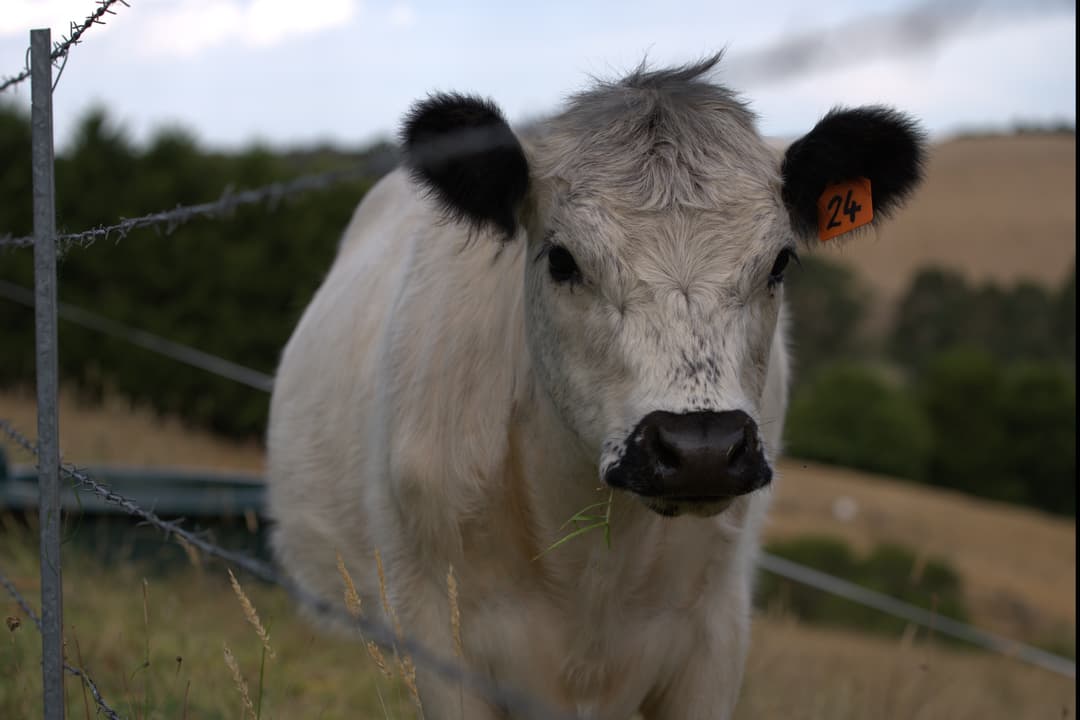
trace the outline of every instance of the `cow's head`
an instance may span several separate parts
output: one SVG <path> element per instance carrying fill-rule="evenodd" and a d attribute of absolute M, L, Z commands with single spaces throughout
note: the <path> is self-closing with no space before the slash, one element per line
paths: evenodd
<path fill-rule="evenodd" d="M 566 425 L 595 456 L 603 481 L 636 494 L 652 509 L 663 514 L 713 514 L 772 480 L 771 455 L 760 434 L 761 408 L 771 351 L 782 339 L 777 327 L 783 296 L 783 278 L 799 247 L 817 237 L 818 200 L 827 185 L 866 177 L 871 182 L 875 221 L 893 209 L 919 181 L 923 154 L 921 134 L 909 118 L 881 107 L 833 111 L 781 157 L 759 137 L 751 112 L 728 90 L 704 79 L 719 58 L 670 71 L 637 71 L 618 83 L 604 84 L 572 98 L 565 110 L 519 139 L 492 103 L 466 95 L 436 95 L 418 104 L 407 119 L 403 134 L 406 162 L 414 177 L 451 217 L 508 242 L 526 243 L 525 294 L 527 334 L 534 370 Z"/>

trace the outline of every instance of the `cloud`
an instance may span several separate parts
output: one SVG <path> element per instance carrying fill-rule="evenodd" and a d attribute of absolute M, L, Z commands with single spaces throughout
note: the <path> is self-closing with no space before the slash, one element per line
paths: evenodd
<path fill-rule="evenodd" d="M 884 58 L 897 57 L 924 58 L 940 51 L 944 45 L 962 35 L 1001 25 L 1014 25 L 1021 21 L 1061 15 L 1075 10 L 1070 3 L 1059 0 L 1032 0 L 1023 4 L 997 0 L 925 0 L 888 13 L 858 16 L 838 25 L 790 35 L 769 47 L 731 58 L 726 64 L 727 76 L 740 86 L 758 86 L 800 78 L 812 72 L 828 72 L 841 68 L 855 67 Z"/>
<path fill-rule="evenodd" d="M 394 4 L 389 10 L 387 18 L 391 26 L 403 28 L 412 27 L 416 22 L 417 17 L 414 9 L 410 4 L 400 2 Z"/>
<path fill-rule="evenodd" d="M 293 0 L 181 0 L 164 6 L 142 7 L 150 12 L 141 35 L 140 50 L 143 54 L 187 57 L 234 40 L 244 47 L 261 49 L 277 46 L 295 37 L 312 34 L 348 23 L 357 13 L 359 3 L 355 0 L 308 0 L 299 4 Z"/>
<path fill-rule="evenodd" d="M 880 56 L 871 62 L 846 64 L 837 68 L 786 76 L 782 82 L 766 84 L 751 93 L 752 105 L 762 118 L 763 130 L 787 137 L 807 131 L 832 105 L 891 104 L 917 116 L 938 136 L 966 127 L 1005 127 L 1017 119 L 1072 121 L 1075 117 L 1075 24 L 1071 18 L 1055 15 L 1024 17 L 1022 22 L 1004 22 L 958 34 L 931 54 Z"/>

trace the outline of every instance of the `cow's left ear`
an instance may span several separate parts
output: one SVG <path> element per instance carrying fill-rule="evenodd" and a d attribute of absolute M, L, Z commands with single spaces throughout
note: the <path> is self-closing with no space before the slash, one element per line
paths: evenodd
<path fill-rule="evenodd" d="M 406 118 L 401 135 L 406 165 L 417 183 L 429 190 L 449 216 L 478 228 L 490 225 L 503 233 L 508 240 L 517 230 L 519 213 L 529 185 L 528 163 L 521 145 L 496 105 L 481 98 L 456 94 L 436 94 L 415 105 Z"/>
<path fill-rule="evenodd" d="M 925 135 L 915 120 L 890 108 L 871 106 L 851 109 L 833 109 L 806 135 L 790 145 L 785 154 L 782 166 L 783 198 L 791 215 L 793 226 L 798 234 L 807 239 L 816 235 L 818 227 L 818 201 L 827 185 L 867 178 L 870 182 L 875 223 L 899 206 L 922 179 L 925 159 Z"/>

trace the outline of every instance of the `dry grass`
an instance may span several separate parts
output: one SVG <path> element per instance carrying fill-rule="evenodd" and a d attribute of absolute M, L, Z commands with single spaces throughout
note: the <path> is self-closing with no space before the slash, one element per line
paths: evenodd
<path fill-rule="evenodd" d="M 753 630 L 753 642 L 743 692 L 736 715 L 737 719 L 782 718 L 789 720 L 838 720 L 848 718 L 891 720 L 1015 720 L 1021 718 L 1075 718 L 1075 682 L 1004 658 L 948 649 L 918 641 L 911 644 L 846 633 L 809 628 L 783 618 L 758 618 Z"/>
<path fill-rule="evenodd" d="M 832 243 L 819 250 L 824 257 L 850 264 L 887 302 L 896 298 L 906 287 L 912 272 L 931 263 L 955 269 L 975 281 L 994 280 L 1008 285 L 1022 278 L 1058 286 L 1075 263 L 1076 193 L 1075 136 L 1065 134 L 959 139 L 933 146 L 925 182 L 908 205 L 873 236 L 844 244 Z"/>
<path fill-rule="evenodd" d="M 946 558 L 961 574 L 976 624 L 1013 637 L 1062 649 L 1074 646 L 1075 633 L 1076 573 L 1075 522 L 1042 513 L 858 472 L 791 460 L 782 462 L 766 534 L 770 540 L 810 534 L 825 534 L 844 538 L 862 550 L 882 541 L 897 542 L 925 554 Z M 853 519 L 842 521 L 833 513 L 837 498 L 850 498 L 858 509 Z"/>
<path fill-rule="evenodd" d="M 180 562 L 165 576 L 150 563 L 101 563 L 70 543 L 64 549 L 64 620 L 70 654 L 77 634 L 83 664 L 113 707 L 125 718 L 221 720 L 252 716 L 252 707 L 259 708 L 263 719 L 350 718 L 415 718 L 407 693 L 379 675 L 363 646 L 353 641 L 320 633 L 298 616 L 294 603 L 283 591 L 240 578 L 250 609 L 239 602 L 224 567 L 211 563 L 202 571 Z M 40 717 L 40 636 L 25 617 L 16 630 L 0 630 L 0 719 Z M 33 605 L 37 605 L 38 573 L 35 533 L 13 527 L 9 517 L 0 535 L 0 565 Z M 249 624 L 248 613 L 255 609 L 273 630 L 275 662 L 266 664 L 264 688 L 258 692 L 260 664 L 266 651 L 262 640 Z M 66 678 L 67 717 L 82 719 L 85 715 L 79 682 Z M 4 593 L 0 598 L 0 615 L 20 617 L 18 608 Z M 143 577 L 149 586 L 148 619 L 144 626 Z M 382 685 L 389 712 L 381 711 L 377 690 Z M 239 680 L 227 663 L 232 654 Z"/>
<path fill-rule="evenodd" d="M 205 431 L 194 429 L 175 419 L 161 417 L 148 408 L 132 407 L 126 400 L 116 397 L 107 398 L 102 407 L 92 407 L 78 402 L 72 393 L 62 392 L 58 410 L 63 458 L 80 463 L 103 463 L 129 465 L 149 465 L 194 466 L 217 469 L 262 472 L 264 465 L 263 450 L 255 443 L 242 444 L 225 441 Z M 36 437 L 36 400 L 32 389 L 0 390 L 0 417 L 11 420 L 15 426 L 30 437 Z M 7 446 L 12 462 L 30 462 L 28 455 Z"/>
<path fill-rule="evenodd" d="M 72 547 L 65 548 L 65 619 L 69 640 L 78 639 L 82 661 L 109 700 L 126 718 L 193 718 L 206 719 L 251 717 L 259 706 L 262 718 L 417 718 L 410 692 L 382 675 L 360 643 L 320 634 L 298 617 L 288 597 L 278 589 L 245 581 L 244 593 L 248 603 L 273 625 L 276 662 L 267 665 L 264 690 L 255 692 L 264 643 L 249 625 L 248 610 L 237 598 L 224 569 L 213 564 L 204 572 L 183 564 L 166 576 L 148 575 L 148 621 L 144 622 L 143 577 L 155 568 L 126 563 L 103 565 Z M 805 627 L 783 617 L 760 617 L 756 620 L 746 685 L 736 717 L 840 720 L 874 718 L 934 718 L 996 720 L 1075 717 L 1075 683 L 1003 658 L 925 644 L 922 639 L 897 642 Z M 0 641 L 0 718 L 40 716 L 39 636 L 26 620 Z M 38 591 L 34 534 L 8 530 L 4 536 L 3 566 L 29 598 Z M 68 717 L 88 717 L 77 681 L 67 678 Z M 5 616 L 18 617 L 17 608 L 4 597 L 0 609 Z M 222 657 L 226 647 L 236 666 Z"/>

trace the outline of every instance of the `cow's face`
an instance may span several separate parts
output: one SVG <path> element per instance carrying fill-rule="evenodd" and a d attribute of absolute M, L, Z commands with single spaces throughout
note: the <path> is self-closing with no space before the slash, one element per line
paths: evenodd
<path fill-rule="evenodd" d="M 561 415 L 598 460 L 601 476 L 609 485 L 635 492 L 652 508 L 669 515 L 685 511 L 714 513 L 734 498 L 768 484 L 772 474 L 759 431 L 761 398 L 782 298 L 784 273 L 796 252 L 779 193 L 778 173 L 767 167 L 756 187 L 737 182 L 753 196 L 734 199 L 726 211 L 683 207 L 650 209 L 621 207 L 557 181 L 549 207 L 538 217 L 538 232 L 529 232 L 526 277 L 526 320 L 533 366 Z"/>
<path fill-rule="evenodd" d="M 406 158 L 415 175 L 455 218 L 500 231 L 504 242 L 527 242 L 525 262 L 526 323 L 533 368 L 560 415 L 596 460 L 605 483 L 634 493 L 659 514 L 712 514 L 771 480 L 770 457 L 758 428 L 779 418 L 761 417 L 761 402 L 782 303 L 784 274 L 817 225 L 817 200 L 827 184 L 863 177 L 871 179 L 877 218 L 902 198 L 919 178 L 921 140 L 908 119 L 878 107 L 832 113 L 781 158 L 759 138 L 749 113 L 728 91 L 700 80 L 704 66 L 665 73 L 642 73 L 575 98 L 565 112 L 540 128 L 524 149 L 493 105 L 467 96 L 436 96 L 417 106 L 405 127 Z"/>

